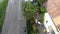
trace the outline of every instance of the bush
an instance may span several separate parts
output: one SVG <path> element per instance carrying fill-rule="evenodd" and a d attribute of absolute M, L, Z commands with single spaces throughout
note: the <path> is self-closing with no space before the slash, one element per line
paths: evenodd
<path fill-rule="evenodd" d="M 39 0 L 37 1 L 41 4 L 39 5 L 44 5 L 42 4 L 48 0 Z"/>
<path fill-rule="evenodd" d="M 40 9 L 41 11 L 39 12 L 43 13 L 47 12 L 47 9 L 43 6 L 41 6 Z"/>
<path fill-rule="evenodd" d="M 24 15 L 26 19 L 27 29 L 27 34 L 38 34 L 39 32 L 39 31 L 36 24 L 34 20 L 34 16 L 37 14 L 39 14 L 41 19 L 40 20 L 43 24 L 44 20 L 44 13 L 47 12 L 46 8 L 43 6 L 42 5 L 45 1 L 46 0 L 35 0 L 40 3 L 38 4 L 42 4 L 40 5 L 42 6 L 37 6 L 39 5 L 35 2 L 29 2 L 31 1 L 25 2 L 23 4 L 23 15 Z"/>
<path fill-rule="evenodd" d="M 26 2 L 23 8 L 24 12 L 23 10 L 23 16 L 24 14 L 25 18 L 29 20 L 30 19 L 36 14 L 39 12 L 37 11 L 38 9 L 37 10 L 38 6 L 34 3 L 28 2 Z"/>
<path fill-rule="evenodd" d="M 34 25 L 34 21 L 31 20 L 27 21 L 29 20 L 26 21 L 27 23 L 26 22 L 27 26 L 27 34 L 38 34 L 39 32 L 35 23 Z"/>
<path fill-rule="evenodd" d="M 45 14 L 44 13 L 40 13 L 40 22 L 43 23 L 44 23 L 44 16 Z"/>
<path fill-rule="evenodd" d="M 39 4 L 40 5 L 44 5 L 42 4 L 48 0 L 34 0 L 34 2 L 38 2 Z"/>

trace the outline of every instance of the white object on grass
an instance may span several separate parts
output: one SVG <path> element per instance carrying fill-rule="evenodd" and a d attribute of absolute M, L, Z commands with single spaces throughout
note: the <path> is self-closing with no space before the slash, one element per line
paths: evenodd
<path fill-rule="evenodd" d="M 41 22 L 38 22 L 38 24 L 41 24 Z"/>

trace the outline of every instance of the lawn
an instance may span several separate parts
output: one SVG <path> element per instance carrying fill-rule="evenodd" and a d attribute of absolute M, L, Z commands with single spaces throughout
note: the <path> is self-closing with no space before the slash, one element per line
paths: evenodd
<path fill-rule="evenodd" d="M 2 31 L 2 28 L 4 20 L 5 15 L 8 2 L 8 0 L 2 0 L 4 1 L 0 2 L 0 31 Z"/>

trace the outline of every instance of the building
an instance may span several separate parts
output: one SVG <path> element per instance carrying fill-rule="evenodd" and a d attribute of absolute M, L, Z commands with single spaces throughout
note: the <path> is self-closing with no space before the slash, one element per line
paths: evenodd
<path fill-rule="evenodd" d="M 60 0 L 49 0 L 43 5 L 46 7 L 49 14 L 54 24 L 56 29 L 57 29 L 57 33 L 58 32 L 60 31 Z"/>

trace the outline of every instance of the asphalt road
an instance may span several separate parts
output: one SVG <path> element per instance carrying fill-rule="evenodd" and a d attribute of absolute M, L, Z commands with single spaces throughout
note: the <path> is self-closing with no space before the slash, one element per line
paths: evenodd
<path fill-rule="evenodd" d="M 25 19 L 22 13 L 22 0 L 9 0 L 6 12 L 6 14 L 3 26 L 2 33 L 3 34 L 26 34 L 28 33 L 24 32 L 24 30 L 26 26 Z"/>

